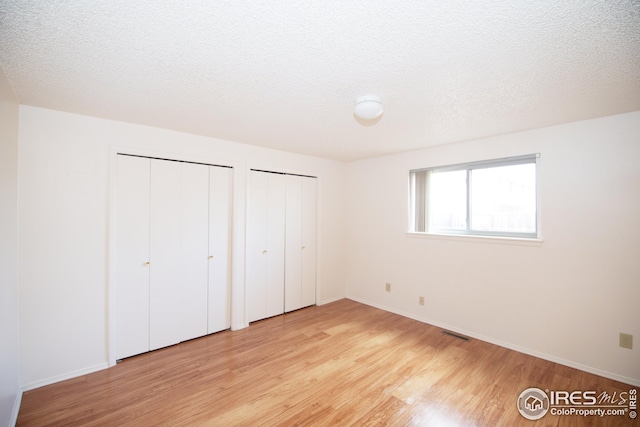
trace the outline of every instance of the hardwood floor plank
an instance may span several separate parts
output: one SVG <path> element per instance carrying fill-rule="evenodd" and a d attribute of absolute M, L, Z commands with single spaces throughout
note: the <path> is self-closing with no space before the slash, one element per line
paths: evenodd
<path fill-rule="evenodd" d="M 439 328 L 348 300 L 342 300 L 322 306 L 309 308 L 253 323 L 250 327 L 239 331 L 226 331 L 124 360 L 112 368 L 24 393 L 17 426 L 314 426 L 420 426 L 609 426 L 640 425 L 638 420 L 622 417 L 546 416 L 538 421 L 525 420 L 516 409 L 517 398 L 524 389 L 534 387 L 562 390 L 594 390 L 620 393 L 630 390 L 630 386 L 476 340 L 464 341 L 442 334 Z"/>

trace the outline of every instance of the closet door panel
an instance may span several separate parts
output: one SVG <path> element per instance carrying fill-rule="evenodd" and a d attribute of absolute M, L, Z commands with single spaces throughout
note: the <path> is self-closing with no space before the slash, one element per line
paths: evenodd
<path fill-rule="evenodd" d="M 316 304 L 316 280 L 317 232 L 317 179 L 304 177 L 302 180 L 302 196 L 301 207 L 302 215 L 301 234 L 302 238 L 301 249 L 301 307 L 304 307 Z"/>
<path fill-rule="evenodd" d="M 267 285 L 267 193 L 267 174 L 254 171 L 250 171 L 247 178 L 247 190 L 246 239 L 246 301 L 248 320 L 252 322 L 266 317 Z"/>
<path fill-rule="evenodd" d="M 182 235 L 181 224 L 182 211 L 181 206 L 182 171 L 180 162 L 156 160 L 151 160 L 150 213 L 150 323 L 150 349 L 152 350 L 180 342 L 182 330 L 181 324 L 182 304 L 181 291 L 182 287 L 181 274 L 181 253 L 182 249 L 181 240 Z"/>
<path fill-rule="evenodd" d="M 150 163 L 149 159 L 121 155 L 117 155 L 116 217 L 116 269 L 115 288 L 116 358 L 119 359 L 149 351 L 149 267 L 146 263 L 149 259 L 149 177 Z"/>
<path fill-rule="evenodd" d="M 284 313 L 284 247 L 286 183 L 284 175 L 257 171 L 250 171 L 248 175 L 247 224 L 247 251 L 246 255 L 247 303 L 248 317 L 250 322 Z"/>
<path fill-rule="evenodd" d="M 268 177 L 267 212 L 267 296 L 266 317 L 269 317 L 284 313 L 284 276 L 285 248 L 286 186 L 285 175 L 279 174 L 267 173 Z"/>
<path fill-rule="evenodd" d="M 303 178 L 298 176 L 286 175 L 286 204 L 285 259 L 285 312 L 296 310 L 302 307 L 301 302 L 302 276 L 302 208 L 303 189 L 302 182 Z"/>
<path fill-rule="evenodd" d="M 182 327 L 181 340 L 187 340 L 206 335 L 208 330 L 208 245 L 209 223 L 209 167 L 205 165 L 182 163 L 182 197 L 180 206 L 182 210 L 182 243 L 181 270 L 182 278 L 177 285 L 181 288 L 182 308 Z"/>
<path fill-rule="evenodd" d="M 232 176 L 233 170 L 229 168 L 210 166 L 209 171 L 209 237 L 208 241 L 209 249 L 208 272 L 208 334 L 230 328 L 230 277 L 229 273 L 230 265 L 230 231 Z"/>

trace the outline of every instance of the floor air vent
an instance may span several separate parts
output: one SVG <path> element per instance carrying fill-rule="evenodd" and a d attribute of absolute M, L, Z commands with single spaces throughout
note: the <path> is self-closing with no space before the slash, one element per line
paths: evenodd
<path fill-rule="evenodd" d="M 446 335 L 459 339 L 465 341 L 470 341 L 470 338 L 465 336 L 460 335 L 456 333 L 446 330 L 442 330 L 441 332 Z"/>

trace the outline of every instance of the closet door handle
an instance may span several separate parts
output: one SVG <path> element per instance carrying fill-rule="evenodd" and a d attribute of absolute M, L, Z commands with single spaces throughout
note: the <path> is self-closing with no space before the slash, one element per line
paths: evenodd
<path fill-rule="evenodd" d="M 307 247 L 303 246 L 302 245 L 301 250 L 305 250 L 305 248 Z"/>
<path fill-rule="evenodd" d="M 209 255 L 211 256 L 208 256 L 209 261 L 210 260 L 214 258 L 213 255 Z"/>
<path fill-rule="evenodd" d="M 263 250 L 262 253 L 263 254 L 267 254 L 267 250 Z"/>
<path fill-rule="evenodd" d="M 150 262 L 148 261 L 146 262 L 145 263 L 144 261 L 143 266 L 150 266 Z"/>

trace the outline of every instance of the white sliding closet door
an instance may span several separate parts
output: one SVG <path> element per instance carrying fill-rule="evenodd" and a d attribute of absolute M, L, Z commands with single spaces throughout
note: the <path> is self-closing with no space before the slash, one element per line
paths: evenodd
<path fill-rule="evenodd" d="M 298 176 L 286 175 L 286 212 L 285 243 L 286 247 L 285 264 L 285 311 L 288 312 L 301 308 L 302 275 L 302 219 L 302 178 Z"/>
<path fill-rule="evenodd" d="M 316 304 L 316 281 L 317 221 L 317 178 L 302 177 L 302 226 L 301 267 L 301 307 L 305 307 Z"/>
<path fill-rule="evenodd" d="M 285 176 L 283 175 L 268 173 L 268 196 L 267 217 L 267 286 L 268 288 L 266 306 L 267 311 L 266 316 L 270 317 L 284 312 L 284 277 L 285 241 L 284 237 L 285 225 L 285 205 L 286 189 Z"/>
<path fill-rule="evenodd" d="M 309 177 L 286 175 L 286 237 L 285 244 L 286 248 L 285 269 L 285 311 L 292 311 L 304 307 L 315 304 L 315 276 L 316 272 L 315 263 L 316 255 L 315 251 L 316 243 L 316 179 Z"/>
<path fill-rule="evenodd" d="M 116 213 L 116 288 L 114 293 L 116 324 L 116 358 L 120 359 L 144 352 L 149 351 L 149 277 L 150 267 L 147 263 L 149 259 L 149 184 L 150 159 L 119 155 L 117 159 L 117 184 Z"/>
<path fill-rule="evenodd" d="M 246 248 L 246 257 L 247 267 L 246 272 L 248 317 L 250 322 L 284 313 L 284 244 L 286 188 L 285 175 L 256 171 L 250 171 L 248 175 L 248 186 Z"/>
<path fill-rule="evenodd" d="M 230 324 L 229 255 L 232 169 L 192 163 L 124 155 L 117 155 L 116 222 L 116 284 L 115 288 L 116 342 L 116 358 L 120 359 L 163 347 L 229 328 Z"/>
<path fill-rule="evenodd" d="M 265 174 L 250 171 L 247 178 L 248 194 L 246 212 L 246 273 L 245 277 L 246 283 L 246 306 L 249 323 L 266 317 L 267 279 L 267 217 L 266 213 L 267 207 L 267 179 Z"/>
<path fill-rule="evenodd" d="M 178 162 L 158 160 L 151 160 L 150 213 L 150 301 L 150 349 L 152 350 L 178 343 L 182 337 L 182 289 L 181 270 L 182 244 L 182 164 Z"/>
<path fill-rule="evenodd" d="M 178 286 L 182 302 L 182 323 L 181 341 L 192 339 L 207 334 L 208 328 L 208 265 L 209 223 L 209 166 L 197 164 L 182 163 L 182 198 L 181 202 L 182 234 L 181 279 Z"/>
<path fill-rule="evenodd" d="M 208 246 L 209 250 L 208 269 L 208 333 L 213 333 L 229 328 L 231 319 L 230 312 L 230 277 L 229 272 L 230 260 L 229 256 L 231 203 L 232 179 L 232 169 L 221 167 L 209 167 L 209 200 L 208 219 L 209 223 Z"/>

